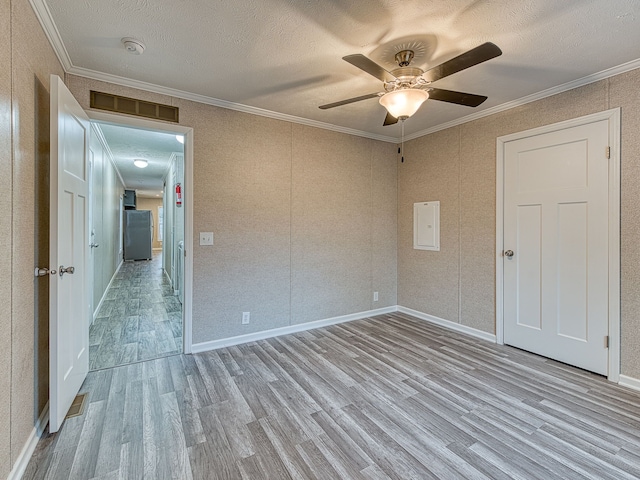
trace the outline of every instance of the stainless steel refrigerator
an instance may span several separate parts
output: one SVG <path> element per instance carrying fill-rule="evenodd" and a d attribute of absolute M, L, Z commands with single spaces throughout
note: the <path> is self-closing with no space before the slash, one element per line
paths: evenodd
<path fill-rule="evenodd" d="M 124 260 L 141 260 L 146 259 L 150 260 L 152 257 L 152 239 L 153 225 L 151 211 L 145 210 L 124 210 Z"/>

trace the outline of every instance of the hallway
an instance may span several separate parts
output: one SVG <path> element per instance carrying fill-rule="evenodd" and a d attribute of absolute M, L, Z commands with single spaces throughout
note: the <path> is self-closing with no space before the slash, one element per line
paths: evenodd
<path fill-rule="evenodd" d="M 158 250 L 151 261 L 124 262 L 107 292 L 98 314 L 90 329 L 90 370 L 97 370 L 182 353 L 182 307 L 162 269 L 162 254 Z"/>

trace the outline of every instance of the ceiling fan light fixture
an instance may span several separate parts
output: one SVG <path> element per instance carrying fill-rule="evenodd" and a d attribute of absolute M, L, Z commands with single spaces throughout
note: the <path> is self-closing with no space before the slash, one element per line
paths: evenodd
<path fill-rule="evenodd" d="M 134 162 L 133 162 L 136 167 L 141 168 L 146 168 L 148 165 L 148 161 L 143 159 L 135 159 Z"/>
<path fill-rule="evenodd" d="M 428 91 L 417 89 L 401 89 L 385 93 L 379 100 L 379 103 L 386 108 L 389 113 L 396 118 L 401 119 L 411 117 L 429 97 Z"/>

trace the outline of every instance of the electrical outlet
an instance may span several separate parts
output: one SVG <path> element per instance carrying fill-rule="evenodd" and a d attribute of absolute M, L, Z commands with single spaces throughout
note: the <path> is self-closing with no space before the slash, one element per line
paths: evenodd
<path fill-rule="evenodd" d="M 376 302 L 379 300 L 379 296 L 377 291 L 376 291 L 374 292 L 373 293 L 373 301 Z"/>
<path fill-rule="evenodd" d="M 213 236 L 213 232 L 200 232 L 199 243 L 201 245 L 213 245 L 214 243 Z"/>
<path fill-rule="evenodd" d="M 242 312 L 242 324 L 245 325 L 249 324 L 250 322 L 250 312 Z"/>

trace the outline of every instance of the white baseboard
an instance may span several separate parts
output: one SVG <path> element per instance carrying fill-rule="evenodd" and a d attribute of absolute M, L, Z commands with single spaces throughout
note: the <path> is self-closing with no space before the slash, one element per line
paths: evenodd
<path fill-rule="evenodd" d="M 635 390 L 640 391 L 640 379 L 638 379 L 624 375 L 620 374 L 619 377 L 618 384 L 625 387 Z"/>
<path fill-rule="evenodd" d="M 397 306 L 383 308 L 341 316 L 294 325 L 243 335 L 212 341 L 193 344 L 191 350 L 192 353 L 198 353 L 241 344 L 293 333 L 315 329 L 336 324 L 343 323 L 379 315 L 396 312 Z"/>
<path fill-rule="evenodd" d="M 495 334 L 491 334 L 474 328 L 463 325 L 431 315 L 402 306 L 398 306 L 398 312 L 407 314 L 440 326 L 484 340 L 494 343 L 498 342 Z"/>
<path fill-rule="evenodd" d="M 112 276 L 110 281 L 102 296 L 98 305 L 97 308 L 94 309 L 92 323 L 94 322 L 97 317 L 97 315 L 102 305 L 106 295 L 113 282 L 123 263 L 122 259 L 121 259 L 113 275 Z"/>
<path fill-rule="evenodd" d="M 21 479 L 35 450 L 39 440 L 47 425 L 49 420 L 49 402 L 47 402 L 26 442 L 21 451 L 14 465 L 12 470 L 6 480 L 17 480 Z"/>

